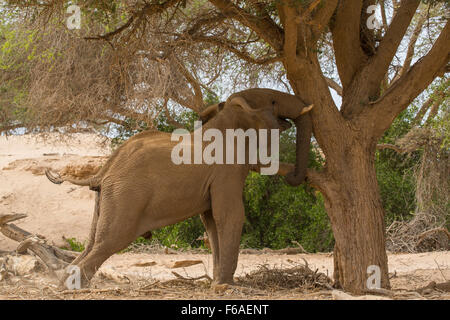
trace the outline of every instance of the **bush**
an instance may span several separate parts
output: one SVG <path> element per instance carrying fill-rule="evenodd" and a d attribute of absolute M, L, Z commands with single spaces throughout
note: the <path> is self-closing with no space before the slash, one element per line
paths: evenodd
<path fill-rule="evenodd" d="M 417 151 L 410 154 L 400 154 L 393 150 L 385 149 L 387 150 L 377 151 L 375 161 L 377 175 L 383 206 L 386 212 L 385 220 L 388 226 L 395 220 L 403 220 L 411 218 L 416 206 L 415 190 L 416 182 L 414 176 L 414 168 L 420 162 L 421 152 Z M 414 110 L 406 110 L 397 117 L 390 128 L 384 135 L 380 142 L 394 144 L 397 139 L 405 135 L 412 127 L 412 122 L 414 115 Z"/>
<path fill-rule="evenodd" d="M 264 176 L 251 172 L 247 178 L 244 193 L 244 200 L 246 211 L 246 219 L 241 243 L 243 247 L 260 248 L 266 247 L 277 249 L 294 246 L 297 241 L 309 252 L 328 251 L 332 249 L 334 242 L 328 217 L 324 209 L 322 196 L 305 186 L 291 187 L 284 182 L 284 178 L 277 176 Z"/>
<path fill-rule="evenodd" d="M 186 220 L 173 225 L 168 226 L 152 232 L 153 238 L 163 245 L 169 247 L 174 246 L 178 248 L 197 248 L 203 245 L 202 241 L 196 239 L 204 234 L 205 229 L 201 221 L 199 216 L 195 216 Z"/>
<path fill-rule="evenodd" d="M 85 250 L 85 244 L 80 242 L 74 238 L 68 238 L 70 239 L 66 239 L 70 247 L 70 250 L 73 251 L 77 252 L 81 252 Z"/>

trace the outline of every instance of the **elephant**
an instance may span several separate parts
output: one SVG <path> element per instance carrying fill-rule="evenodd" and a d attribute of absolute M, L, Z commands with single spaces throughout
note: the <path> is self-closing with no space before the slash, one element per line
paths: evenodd
<path fill-rule="evenodd" d="M 115 150 L 106 163 L 97 174 L 87 179 L 77 180 L 63 178 L 47 169 L 46 174 L 51 182 L 59 184 L 66 181 L 79 185 L 88 186 L 96 192 L 94 213 L 88 243 L 83 253 L 74 260 L 71 265 L 80 267 L 82 287 L 87 286 L 90 280 L 105 260 L 115 253 L 125 248 L 140 235 L 148 235 L 153 230 L 182 221 L 199 214 L 207 232 L 212 251 L 213 261 L 213 284 L 233 283 L 233 278 L 237 265 L 240 241 L 244 218 L 243 192 L 245 179 L 254 165 L 248 164 L 174 164 L 171 158 L 171 154 L 176 142 L 172 141 L 171 134 L 147 130 L 135 135 Z M 300 185 L 305 179 L 311 133 L 311 121 L 308 111 L 312 109 L 296 96 L 270 89 L 254 88 L 232 94 L 227 100 L 209 107 L 199 114 L 204 125 L 188 135 L 192 136 L 200 129 L 213 128 L 225 133 L 226 129 L 274 129 L 285 130 L 290 127 L 290 122 L 285 119 L 292 119 L 297 127 L 296 168 L 286 176 L 287 182 L 293 185 Z M 61 281 L 65 283 L 66 274 Z"/>

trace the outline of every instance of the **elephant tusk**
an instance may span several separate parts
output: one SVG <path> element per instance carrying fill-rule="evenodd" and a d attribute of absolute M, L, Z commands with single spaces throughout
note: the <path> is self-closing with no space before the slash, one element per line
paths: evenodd
<path fill-rule="evenodd" d="M 307 107 L 303 108 L 303 109 L 300 114 L 301 115 L 302 115 L 310 111 L 314 106 L 314 104 L 312 104 Z"/>

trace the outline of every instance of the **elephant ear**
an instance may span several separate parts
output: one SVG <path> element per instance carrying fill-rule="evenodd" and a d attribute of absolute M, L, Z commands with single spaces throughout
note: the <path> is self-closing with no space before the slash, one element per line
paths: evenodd
<path fill-rule="evenodd" d="M 206 123 L 217 115 L 223 108 L 225 104 L 225 102 L 221 102 L 221 103 L 209 106 L 203 111 L 199 114 L 200 119 L 204 125 Z"/>

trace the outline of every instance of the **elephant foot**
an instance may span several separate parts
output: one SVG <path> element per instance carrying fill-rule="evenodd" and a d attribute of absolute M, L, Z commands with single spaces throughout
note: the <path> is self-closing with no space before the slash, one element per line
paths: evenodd
<path fill-rule="evenodd" d="M 211 286 L 212 290 L 217 294 L 229 295 L 232 294 L 244 294 L 242 293 L 248 294 L 252 292 L 252 289 L 234 284 L 216 284 Z"/>
<path fill-rule="evenodd" d="M 222 293 L 234 287 L 234 282 L 232 277 L 231 279 L 223 280 L 213 280 L 211 287 L 215 293 Z"/>
<path fill-rule="evenodd" d="M 231 285 L 229 284 L 224 283 L 220 284 L 218 283 L 216 284 L 212 284 L 211 287 L 214 292 L 218 294 L 224 293 L 231 288 Z"/>
<path fill-rule="evenodd" d="M 68 268 L 58 271 L 57 274 L 59 281 L 58 290 L 76 290 L 85 288 L 89 287 L 90 282 L 88 278 L 78 271 L 79 270 L 77 266 L 69 266 Z"/>

